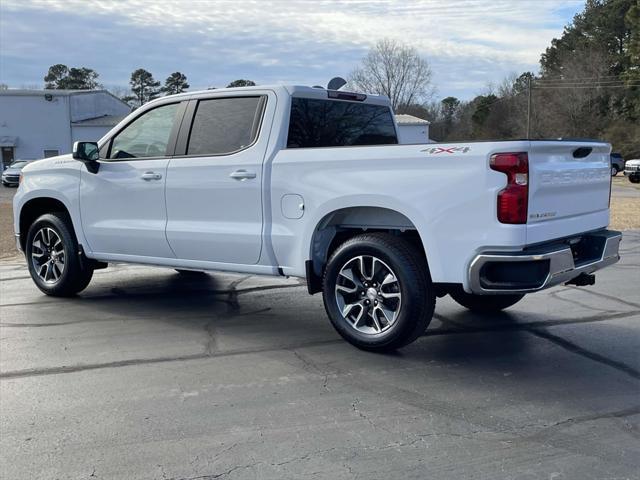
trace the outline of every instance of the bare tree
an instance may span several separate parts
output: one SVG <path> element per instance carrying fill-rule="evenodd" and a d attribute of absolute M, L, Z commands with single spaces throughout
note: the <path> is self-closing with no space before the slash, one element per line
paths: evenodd
<path fill-rule="evenodd" d="M 390 39 L 384 39 L 379 41 L 371 51 L 363 59 L 361 65 L 350 74 L 350 85 L 361 91 L 374 93 L 389 96 L 394 111 L 402 111 L 402 107 L 427 102 L 433 95 L 432 72 L 427 60 L 421 57 L 415 48 Z"/>
<path fill-rule="evenodd" d="M 598 137 L 603 125 L 611 121 L 611 114 L 615 109 L 616 97 L 621 94 L 620 90 L 606 88 L 608 71 L 607 54 L 603 48 L 579 48 L 574 53 L 561 55 L 563 76 L 538 79 L 533 82 L 534 127 L 533 134 L 540 137 L 560 136 L 575 137 Z M 588 79 L 586 84 L 581 84 L 582 79 Z M 598 83 L 602 78 L 605 83 Z M 609 117 L 607 121 L 602 120 Z"/>

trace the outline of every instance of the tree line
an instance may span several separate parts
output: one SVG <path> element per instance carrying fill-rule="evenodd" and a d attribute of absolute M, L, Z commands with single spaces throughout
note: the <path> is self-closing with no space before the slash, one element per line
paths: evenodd
<path fill-rule="evenodd" d="M 430 64 L 413 47 L 394 40 L 384 39 L 378 42 L 350 74 L 347 89 L 389 96 L 395 112 L 410 114 L 430 120 L 430 137 L 438 141 L 485 140 L 528 138 L 598 138 L 611 142 L 615 150 L 628 157 L 640 157 L 640 8 L 638 0 L 586 0 L 585 7 L 541 55 L 539 73 L 525 72 L 507 77 L 500 84 L 487 86 L 487 91 L 466 102 L 450 95 L 434 102 L 435 92 Z M 161 95 L 180 93 L 189 88 L 186 76 L 179 71 L 169 75 L 162 86 L 147 70 L 140 68 L 131 73 L 130 92 L 124 92 L 120 97 L 135 107 Z M 44 79 L 46 88 L 100 88 L 97 73 L 92 69 L 52 65 Z M 255 85 L 254 81 L 241 79 L 230 83 L 228 87 Z"/>
<path fill-rule="evenodd" d="M 489 140 L 529 138 L 591 138 L 604 139 L 627 158 L 640 158 L 640 3 L 636 0 L 587 0 L 583 9 L 541 55 L 539 73 L 525 72 L 507 77 L 499 85 L 489 85 L 485 92 L 468 101 L 449 96 L 434 102 L 431 84 L 431 72 L 425 59 L 421 59 L 414 48 L 387 40 L 380 41 L 349 78 L 352 88 L 381 93 L 390 97 L 396 112 L 411 114 L 431 121 L 430 137 L 438 141 Z"/>
<path fill-rule="evenodd" d="M 186 75 L 180 72 L 173 72 L 165 79 L 164 84 L 154 78 L 152 73 L 140 67 L 132 72 L 129 83 L 131 92 L 125 92 L 120 98 L 135 108 L 163 95 L 171 95 L 184 92 L 190 87 Z M 104 88 L 98 81 L 99 74 L 95 70 L 84 67 L 68 67 L 62 64 L 57 64 L 49 67 L 47 74 L 44 78 L 45 84 L 45 89 L 82 89 L 91 90 Z M 252 80 L 238 79 L 228 84 L 227 88 L 250 86 L 257 85 Z"/>

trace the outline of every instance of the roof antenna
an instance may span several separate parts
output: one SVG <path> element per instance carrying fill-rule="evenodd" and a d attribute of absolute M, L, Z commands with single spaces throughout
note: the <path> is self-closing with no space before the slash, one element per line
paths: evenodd
<path fill-rule="evenodd" d="M 347 81 L 340 77 L 333 77 L 329 82 L 327 88 L 329 90 L 338 90 L 348 83 L 347 82 Z"/>

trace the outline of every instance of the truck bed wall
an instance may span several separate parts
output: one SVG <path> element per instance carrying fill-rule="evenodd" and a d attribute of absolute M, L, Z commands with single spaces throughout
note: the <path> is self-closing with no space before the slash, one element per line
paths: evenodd
<path fill-rule="evenodd" d="M 526 242 L 526 227 L 522 225 L 503 225 L 496 220 L 496 195 L 506 184 L 506 175 L 489 169 L 488 160 L 493 151 L 527 151 L 528 141 L 446 145 L 422 145 L 295 149 L 281 150 L 274 158 L 270 169 L 272 217 L 271 231 L 274 254 L 285 274 L 304 276 L 304 261 L 310 258 L 310 246 L 314 232 L 322 219 L 336 210 L 359 206 L 379 207 L 396 211 L 407 217 L 419 232 L 427 257 L 434 282 L 464 283 L 469 259 L 479 250 L 490 247 L 506 250 L 522 248 Z M 281 198 L 288 194 L 297 194 L 304 198 L 304 215 L 299 219 L 286 218 L 281 211 Z"/>

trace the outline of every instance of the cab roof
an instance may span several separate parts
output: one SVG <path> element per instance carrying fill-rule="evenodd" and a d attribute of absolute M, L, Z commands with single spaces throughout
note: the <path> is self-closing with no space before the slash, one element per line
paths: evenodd
<path fill-rule="evenodd" d="M 313 87 L 297 85 L 258 85 L 256 86 L 212 89 L 186 92 L 179 94 L 168 96 L 172 98 L 184 98 L 204 95 L 213 93 L 218 94 L 243 92 L 248 93 L 255 91 L 271 90 L 295 97 L 355 101 L 370 104 L 389 106 L 390 104 L 388 97 L 380 95 L 356 93 L 339 90 L 328 90 L 324 88 Z M 157 100 L 163 99 L 168 97 L 161 97 Z M 356 96 L 365 98 L 355 98 Z"/>

